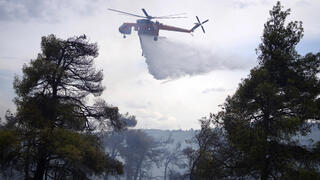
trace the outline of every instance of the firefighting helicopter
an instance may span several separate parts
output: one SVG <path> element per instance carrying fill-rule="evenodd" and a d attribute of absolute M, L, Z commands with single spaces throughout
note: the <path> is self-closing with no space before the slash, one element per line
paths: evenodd
<path fill-rule="evenodd" d="M 108 10 L 120 13 L 126 15 L 142 18 L 137 20 L 136 23 L 123 23 L 119 28 L 119 32 L 124 35 L 122 36 L 126 39 L 126 35 L 132 34 L 131 33 L 133 27 L 135 31 L 138 31 L 138 35 L 147 35 L 154 36 L 154 40 L 157 41 L 158 39 L 159 34 L 159 30 L 175 31 L 178 32 L 191 33 L 200 26 L 201 26 L 203 33 L 205 33 L 204 29 L 203 24 L 209 21 L 209 19 L 206 20 L 202 22 L 201 23 L 199 19 L 196 15 L 197 22 L 191 29 L 187 29 L 171 26 L 165 25 L 157 21 L 155 22 L 151 20 L 154 19 L 165 19 L 182 18 L 186 18 L 177 15 L 181 15 L 183 14 L 178 14 L 156 17 L 158 16 L 150 16 L 143 7 L 142 9 L 142 13 L 143 12 L 145 16 L 143 16 L 113 9 L 108 8 Z"/>

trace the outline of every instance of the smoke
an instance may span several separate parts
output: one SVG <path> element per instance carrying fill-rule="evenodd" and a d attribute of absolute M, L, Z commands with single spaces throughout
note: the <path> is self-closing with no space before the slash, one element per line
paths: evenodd
<path fill-rule="evenodd" d="M 147 63 L 149 72 L 154 78 L 159 80 L 168 79 L 175 79 L 184 76 L 188 75 L 190 76 L 194 75 L 207 73 L 214 70 L 227 70 L 244 69 L 249 66 L 234 55 L 226 55 L 220 52 L 213 53 L 213 52 L 207 49 L 200 48 L 189 44 L 184 44 L 180 42 L 171 41 L 165 37 L 161 37 L 156 41 L 154 41 L 153 36 L 144 35 L 140 35 L 140 40 L 142 51 Z"/>

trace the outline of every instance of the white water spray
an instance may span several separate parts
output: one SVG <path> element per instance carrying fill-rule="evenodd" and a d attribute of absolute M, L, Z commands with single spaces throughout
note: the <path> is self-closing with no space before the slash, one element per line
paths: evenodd
<path fill-rule="evenodd" d="M 161 80 L 166 79 L 175 79 L 183 76 L 190 75 L 190 76 L 194 75 L 207 73 L 214 70 L 228 70 L 243 69 L 247 67 L 247 64 L 240 63 L 242 61 L 237 60 L 235 56 L 229 55 L 225 55 L 217 53 L 213 53 L 212 51 L 179 42 L 171 41 L 164 37 L 160 37 L 155 42 L 153 36 L 144 35 L 140 35 L 140 41 L 142 50 L 148 66 L 149 73 L 153 75 L 155 79 Z"/>

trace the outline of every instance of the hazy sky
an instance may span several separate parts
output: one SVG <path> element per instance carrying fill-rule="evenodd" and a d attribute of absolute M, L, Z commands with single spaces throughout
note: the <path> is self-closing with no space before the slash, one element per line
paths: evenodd
<path fill-rule="evenodd" d="M 269 17 L 269 11 L 277 1 L 271 0 L 192 0 L 158 0 L 125 0 L 121 1 L 105 0 L 0 0 L 0 112 L 1 118 L 7 109 L 15 110 L 12 101 L 15 95 L 12 86 L 14 74 L 21 75 L 21 69 L 24 63 L 28 63 L 30 59 L 34 59 L 40 51 L 40 41 L 42 36 L 53 34 L 60 38 L 65 39 L 72 36 L 86 34 L 90 41 L 98 43 L 100 54 L 96 60 L 96 67 L 103 70 L 105 77 L 103 83 L 107 88 L 101 97 L 109 103 L 118 107 L 122 113 L 128 112 L 138 118 L 138 128 L 182 129 L 199 128 L 198 119 L 218 111 L 218 105 L 223 103 L 226 97 L 233 94 L 241 80 L 249 74 L 251 68 L 257 64 L 255 49 L 258 45 L 263 31 L 263 25 Z M 202 33 L 200 29 L 192 35 L 180 33 L 160 31 L 160 35 L 172 42 L 183 52 L 189 49 L 195 50 L 200 57 L 212 57 L 212 61 L 206 70 L 190 75 L 180 75 L 172 79 L 159 80 L 149 72 L 145 57 L 141 56 L 142 52 L 138 36 L 135 31 L 124 40 L 118 30 L 119 26 L 124 22 L 135 22 L 136 18 L 117 14 L 106 9 L 112 8 L 142 15 L 141 8 L 145 8 L 149 14 L 156 16 L 179 13 L 187 13 L 188 19 L 162 20 L 161 23 L 180 27 L 191 28 L 197 14 L 202 20 L 211 19 L 205 24 L 206 34 Z M 320 48 L 320 0 L 283 0 L 281 5 L 292 10 L 289 20 L 303 20 L 304 32 L 304 37 L 298 47 L 298 52 L 303 55 L 308 52 L 318 52 Z M 208 62 L 200 61 L 201 67 L 205 66 Z M 189 68 L 190 64 L 186 63 L 184 68 Z M 238 68 L 227 68 L 231 65 Z M 179 47 L 189 47 L 184 49 Z"/>

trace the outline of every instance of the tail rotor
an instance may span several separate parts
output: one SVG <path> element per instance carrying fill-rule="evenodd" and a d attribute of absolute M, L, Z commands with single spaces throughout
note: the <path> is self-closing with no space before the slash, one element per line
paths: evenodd
<path fill-rule="evenodd" d="M 198 17 L 197 15 L 196 17 L 197 21 L 198 21 L 197 25 L 200 26 L 201 26 L 203 33 L 205 33 L 205 28 L 204 30 L 203 24 L 209 21 L 209 19 L 206 20 L 201 23 L 201 22 Z"/>

